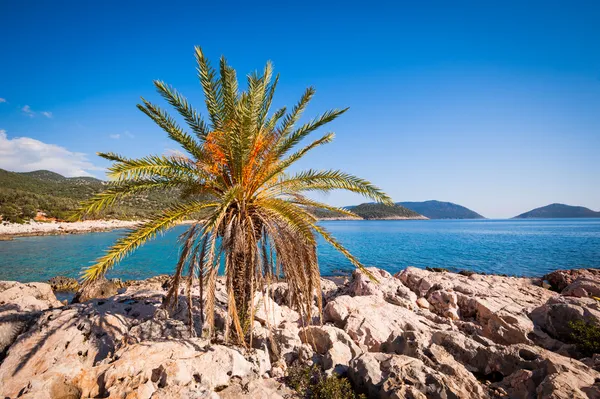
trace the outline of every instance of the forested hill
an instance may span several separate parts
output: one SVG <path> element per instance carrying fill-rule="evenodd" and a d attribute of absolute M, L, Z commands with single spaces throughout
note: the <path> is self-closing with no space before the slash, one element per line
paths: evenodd
<path fill-rule="evenodd" d="M 359 205 L 347 207 L 350 210 L 359 216 L 364 219 L 427 219 L 423 215 L 399 205 L 389 206 L 376 203 L 364 203 Z"/>
<path fill-rule="evenodd" d="M 600 213 L 584 207 L 578 206 L 573 206 L 555 203 L 543 207 L 537 208 L 514 217 L 515 219 L 520 218 L 600 218 Z"/>
<path fill-rule="evenodd" d="M 0 213 L 5 221 L 20 222 L 34 217 L 38 211 L 44 212 L 47 217 L 62 219 L 66 219 L 73 210 L 77 208 L 80 201 L 88 198 L 104 189 L 107 183 L 92 177 L 76 177 L 68 178 L 54 172 L 43 170 L 21 173 L 7 171 L 0 168 Z M 169 193 L 155 193 L 147 195 L 142 195 L 122 201 L 111 210 L 98 216 L 114 218 L 142 218 L 167 205 L 171 202 Z"/>
<path fill-rule="evenodd" d="M 101 190 L 105 184 L 103 181 L 90 177 L 80 177 L 68 178 L 56 173 L 46 170 L 42 170 L 20 173 L 7 171 L 0 168 L 0 188 L 25 191 L 31 193 L 76 199 L 84 199 Z"/>
<path fill-rule="evenodd" d="M 398 202 L 397 204 L 412 210 L 430 219 L 482 219 L 484 217 L 476 212 L 457 204 L 449 202 L 444 202 L 433 200 L 418 202 Z"/>
<path fill-rule="evenodd" d="M 12 172 L 0 169 L 0 214 L 4 221 L 23 222 L 35 217 L 38 211 L 43 211 L 48 218 L 67 219 L 78 206 L 81 201 L 87 199 L 106 188 L 107 182 L 90 177 L 78 177 L 68 178 L 56 173 L 45 170 L 24 173 Z M 176 193 L 170 192 L 161 192 L 144 195 L 139 195 L 125 199 L 97 217 L 124 219 L 135 219 L 148 217 L 154 212 L 169 205 Z M 347 207 L 363 219 L 427 219 L 419 213 L 399 205 L 391 206 L 373 203 L 366 203 L 355 206 Z M 312 213 L 320 219 L 336 218 L 345 219 L 345 215 L 323 210 L 310 209 Z"/>

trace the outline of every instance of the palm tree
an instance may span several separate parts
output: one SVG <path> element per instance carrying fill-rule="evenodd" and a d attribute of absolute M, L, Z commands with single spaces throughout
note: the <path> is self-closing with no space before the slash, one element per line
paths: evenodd
<path fill-rule="evenodd" d="M 170 291 L 165 302 L 171 305 L 176 302 L 183 276 L 187 273 L 188 296 L 196 278 L 206 297 L 206 312 L 209 331 L 213 330 L 217 274 L 223 261 L 228 301 L 227 312 L 238 341 L 243 343 L 254 311 L 254 295 L 272 280 L 282 277 L 288 282 L 292 299 L 302 316 L 310 321 L 313 294 L 320 291 L 320 275 L 316 253 L 317 234 L 343 254 L 358 268 L 364 269 L 363 265 L 320 225 L 309 210 L 318 208 L 356 217 L 352 212 L 316 201 L 306 196 L 310 191 L 323 192 L 341 189 L 361 194 L 381 203 L 392 204 L 391 198 L 367 181 L 337 170 L 310 170 L 289 174 L 287 169 L 313 149 L 332 141 L 334 134 L 328 133 L 306 145 L 299 145 L 309 134 L 343 114 L 347 109 L 331 110 L 304 124 L 296 126 L 315 91 L 309 87 L 288 114 L 285 107 L 269 113 L 279 76 L 273 77 L 271 63 L 267 63 L 262 74 L 256 72 L 247 76 L 247 91 L 239 91 L 235 70 L 221 57 L 219 77 L 200 48 L 196 46 L 195 51 L 200 82 L 204 92 L 208 122 L 199 114 L 179 92 L 161 81 L 154 82 L 159 93 L 180 114 L 193 135 L 183 130 L 173 118 L 156 105 L 144 99 L 138 107 L 183 148 L 185 155 L 155 155 L 133 160 L 113 153 L 99 153 L 101 157 L 115 162 L 108 170 L 112 183 L 108 189 L 82 204 L 78 217 L 96 213 L 127 196 L 155 190 L 178 193 L 176 203 L 122 237 L 92 266 L 83 271 L 83 280 L 89 283 L 103 276 L 125 256 L 156 235 L 189 218 L 195 221 L 182 236 L 183 244 Z"/>

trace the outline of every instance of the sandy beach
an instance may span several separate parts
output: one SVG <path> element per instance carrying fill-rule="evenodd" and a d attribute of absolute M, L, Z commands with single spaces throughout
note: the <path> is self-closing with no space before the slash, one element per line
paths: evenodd
<path fill-rule="evenodd" d="M 0 224 L 0 239 L 10 239 L 11 237 L 22 236 L 53 235 L 58 234 L 71 234 L 92 232 L 99 231 L 106 231 L 115 229 L 135 227 L 141 221 L 107 220 L 86 220 L 88 221 L 68 222 L 37 222 L 33 221 L 25 224 L 18 224 L 12 223 Z"/>

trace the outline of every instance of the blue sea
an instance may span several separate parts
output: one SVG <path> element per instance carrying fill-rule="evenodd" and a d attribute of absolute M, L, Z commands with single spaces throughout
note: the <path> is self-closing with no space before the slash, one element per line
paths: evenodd
<path fill-rule="evenodd" d="M 321 223 L 367 266 L 376 266 L 394 273 L 408 266 L 427 267 L 442 267 L 452 270 L 469 269 L 474 271 L 522 276 L 540 276 L 555 269 L 564 268 L 600 267 L 600 219 L 540 219 L 536 220 L 426 220 L 404 221 L 327 221 Z M 125 231 L 118 231 L 72 235 L 15 238 L 11 241 L 0 241 L 0 280 L 43 281 L 58 275 L 78 277 L 81 269 L 90 265 Z M 179 226 L 150 242 L 128 257 L 110 272 L 109 276 L 125 279 L 140 279 L 163 273 L 172 273 L 178 258 L 178 237 L 188 226 Z M 347 260 L 322 240 L 317 248 L 322 275 L 337 275 L 351 273 L 352 267 Z"/>

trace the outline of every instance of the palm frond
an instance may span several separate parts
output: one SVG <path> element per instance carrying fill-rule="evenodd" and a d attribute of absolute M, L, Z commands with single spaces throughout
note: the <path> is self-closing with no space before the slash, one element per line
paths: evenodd
<path fill-rule="evenodd" d="M 189 103 L 185 97 L 183 96 L 173 88 L 162 81 L 156 80 L 154 82 L 155 86 L 162 97 L 166 99 L 178 112 L 185 120 L 188 125 L 200 140 L 204 141 L 210 130 L 200 115 Z"/>
<path fill-rule="evenodd" d="M 264 166 L 272 168 L 265 175 L 261 182 L 263 184 L 268 184 L 271 180 L 273 178 L 281 174 L 294 163 L 302 158 L 307 153 L 313 149 L 317 147 L 328 143 L 332 141 L 335 135 L 332 133 L 327 133 L 322 137 L 314 141 L 308 145 L 291 155 L 287 158 L 275 164 L 265 164 Z"/>
<path fill-rule="evenodd" d="M 191 136 L 182 130 L 172 117 L 158 107 L 141 97 L 143 104 L 138 104 L 138 108 L 147 115 L 168 134 L 170 138 L 178 143 L 190 154 L 195 157 L 202 158 L 202 149 L 198 142 Z"/>
<path fill-rule="evenodd" d="M 187 216 L 203 209 L 213 208 L 219 205 L 215 203 L 209 203 L 194 202 L 187 204 L 177 205 L 163 211 L 161 215 L 150 221 L 143 224 L 120 239 L 108 250 L 106 254 L 97 260 L 95 264 L 84 270 L 83 275 L 83 280 L 87 283 L 95 280 L 105 275 L 108 270 L 115 266 L 121 259 L 147 241 L 153 238 L 159 233 L 171 228 L 174 224 L 183 219 Z"/>
<path fill-rule="evenodd" d="M 281 137 L 286 137 L 292 130 L 294 126 L 298 121 L 315 93 L 315 89 L 311 87 L 308 87 L 297 104 L 295 105 L 290 113 L 284 117 L 281 128 L 279 129 Z"/>
<path fill-rule="evenodd" d="M 216 75 L 215 70 L 211 67 L 202 50 L 199 46 L 195 46 L 195 55 L 198 67 L 197 68 L 198 74 L 204 93 L 206 106 L 212 125 L 212 130 L 221 130 L 223 126 L 223 121 L 222 116 L 223 108 L 221 103 L 220 82 Z"/>
<path fill-rule="evenodd" d="M 391 198 L 384 193 L 381 189 L 365 180 L 338 170 L 331 170 L 323 171 L 307 170 L 289 177 L 285 177 L 271 186 L 270 189 L 278 191 L 281 193 L 296 193 L 306 191 L 318 191 L 327 192 L 332 190 L 341 189 L 359 194 L 376 201 L 390 206 L 394 204 Z"/>
<path fill-rule="evenodd" d="M 311 208 L 315 208 L 329 211 L 353 218 L 360 218 L 360 216 L 351 211 L 344 208 L 336 207 L 317 201 L 312 200 L 305 197 L 301 195 L 293 195 L 291 200 L 289 201 L 295 204 L 299 204 Z"/>
<path fill-rule="evenodd" d="M 127 159 L 121 158 L 119 161 L 108 168 L 108 176 L 113 179 L 118 181 L 131 180 L 136 180 L 151 177 L 178 178 L 187 177 L 191 179 L 202 177 L 202 171 L 195 167 L 191 160 L 181 157 L 153 155 L 137 159 Z"/>
<path fill-rule="evenodd" d="M 301 140 L 320 127 L 332 121 L 347 111 L 349 108 L 338 110 L 331 110 L 326 112 L 320 116 L 305 124 L 293 132 L 287 137 L 279 143 L 276 151 L 279 156 L 285 155 L 291 148 L 300 143 Z"/>
<path fill-rule="evenodd" d="M 189 181 L 173 178 L 167 179 L 151 179 L 140 180 L 111 184 L 109 189 L 96 194 L 91 198 L 81 202 L 79 207 L 72 215 L 73 219 L 78 220 L 87 215 L 94 215 L 110 207 L 120 200 L 127 197 L 144 192 L 160 190 L 164 192 L 177 188 L 188 187 Z"/>

